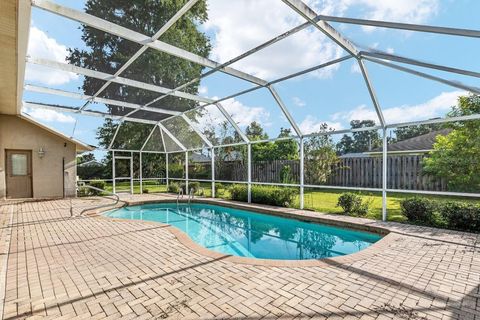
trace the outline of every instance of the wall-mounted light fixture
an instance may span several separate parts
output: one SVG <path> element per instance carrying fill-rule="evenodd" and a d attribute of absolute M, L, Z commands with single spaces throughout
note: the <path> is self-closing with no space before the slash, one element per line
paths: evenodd
<path fill-rule="evenodd" d="M 38 151 L 38 155 L 41 160 L 45 155 L 45 151 L 43 147 L 40 147 Z"/>

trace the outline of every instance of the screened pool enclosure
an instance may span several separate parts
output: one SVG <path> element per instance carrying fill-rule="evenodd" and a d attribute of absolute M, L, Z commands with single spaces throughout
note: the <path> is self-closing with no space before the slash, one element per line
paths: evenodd
<path fill-rule="evenodd" d="M 70 90 L 54 86 L 45 86 L 26 81 L 23 107 L 27 110 L 48 109 L 63 113 L 109 119 L 114 129 L 103 149 L 111 154 L 113 192 L 120 181 L 128 181 L 132 193 L 134 181 L 138 181 L 142 193 L 144 181 L 154 178 L 147 173 L 148 161 L 162 162 L 165 168 L 163 176 L 157 178 L 168 184 L 178 180 L 187 185 L 193 181 L 211 184 L 211 196 L 216 197 L 216 184 L 242 184 L 248 187 L 248 202 L 252 201 L 251 190 L 253 185 L 272 185 L 299 189 L 299 208 L 304 208 L 308 191 L 318 189 L 357 190 L 382 193 L 383 220 L 387 217 L 387 193 L 414 193 L 479 197 L 475 190 L 448 187 L 448 182 L 421 174 L 422 160 L 428 153 L 417 139 L 410 141 L 411 147 L 404 153 L 388 147 L 396 142 L 392 137 L 398 128 L 429 126 L 450 131 L 441 126 L 450 123 L 460 126 L 480 119 L 480 114 L 473 112 L 466 114 L 437 114 L 439 99 L 417 104 L 414 108 L 393 107 L 392 97 L 405 98 L 405 106 L 424 89 L 428 94 L 423 99 L 456 95 L 480 94 L 478 79 L 480 75 L 463 56 L 478 52 L 480 31 L 471 29 L 385 21 L 320 14 L 303 2 L 296 0 L 277 1 L 274 5 L 284 7 L 297 25 L 278 34 L 266 29 L 262 41 L 250 41 L 248 50 L 239 55 L 223 54 L 204 55 L 186 50 L 181 42 L 167 36 L 170 29 L 178 25 L 201 0 L 189 0 L 155 32 L 146 34 L 89 13 L 45 0 L 32 0 L 32 10 L 41 10 L 56 19 L 67 19 L 76 25 L 122 41 L 127 57 L 124 62 L 112 61 L 108 68 L 91 68 L 43 57 L 27 56 L 27 63 L 45 71 L 46 77 L 51 70 L 75 74 L 89 84 L 88 89 Z M 165 68 L 196 68 L 202 73 L 174 86 L 163 86 L 153 75 L 150 82 L 132 72 L 153 60 L 144 58 L 156 54 L 170 59 Z M 425 47 L 424 56 L 417 57 L 409 50 L 398 53 L 388 48 L 382 49 L 375 45 L 364 46 L 355 40 L 358 35 L 370 43 L 375 43 L 376 32 L 371 30 L 381 30 L 383 38 L 394 37 Z M 308 47 L 316 46 L 327 53 L 310 61 L 299 55 L 299 61 L 287 61 L 291 44 L 300 43 L 307 38 L 319 41 L 301 44 Z M 252 136 L 247 119 L 252 118 L 270 128 L 280 129 L 280 134 Z M 277 148 L 293 148 L 295 156 L 273 155 L 267 160 L 261 153 L 274 143 Z M 222 95 L 210 84 L 208 93 L 202 90 L 202 81 L 208 78 L 223 84 L 230 92 Z M 326 146 L 336 146 L 354 140 L 366 139 L 360 148 L 353 149 L 337 148 L 332 154 Z M 451 47 L 458 48 L 458 55 L 440 55 L 438 41 L 451 41 Z M 257 66 L 263 62 L 279 65 L 278 73 L 259 72 Z M 373 120 L 347 129 L 338 122 L 356 120 Z M 130 93 L 117 100 L 108 94 L 109 90 Z M 259 107 L 246 110 L 245 105 L 268 106 L 268 110 Z M 42 99 L 46 96 L 59 98 L 58 103 Z M 249 26 L 233 26 L 240 31 Z M 80 129 L 83 122 L 77 121 L 75 125 Z M 271 61 L 264 58 L 274 52 Z M 324 114 L 328 108 L 332 116 Z"/>

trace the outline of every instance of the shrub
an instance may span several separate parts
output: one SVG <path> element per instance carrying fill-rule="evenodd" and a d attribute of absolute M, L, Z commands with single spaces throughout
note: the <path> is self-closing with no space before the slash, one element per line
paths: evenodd
<path fill-rule="evenodd" d="M 290 207 L 298 192 L 295 188 L 282 187 L 270 186 L 258 186 L 254 185 L 252 188 L 252 202 L 262 204 L 287 207 Z M 248 187 L 245 185 L 232 185 L 229 190 L 231 195 L 232 200 L 248 202 Z"/>
<path fill-rule="evenodd" d="M 298 192 L 295 188 L 284 187 L 266 186 L 252 186 L 252 200 L 256 203 L 287 207 L 291 206 Z"/>
<path fill-rule="evenodd" d="M 142 192 L 148 194 L 149 193 L 149 189 L 147 188 L 143 188 Z"/>
<path fill-rule="evenodd" d="M 94 180 L 89 183 L 90 186 L 100 189 L 105 190 L 106 184 L 107 183 L 103 180 Z M 89 189 L 88 194 L 90 195 L 97 196 L 102 194 L 102 191 L 91 189 Z"/>
<path fill-rule="evenodd" d="M 195 181 L 193 182 L 189 182 L 189 190 L 193 189 L 193 192 L 196 193 L 199 191 L 200 187 L 200 182 L 195 182 Z"/>
<path fill-rule="evenodd" d="M 293 180 L 291 167 L 287 165 L 284 165 L 281 170 L 280 173 L 281 184 L 282 183 L 288 184 L 294 182 Z"/>
<path fill-rule="evenodd" d="M 170 182 L 172 183 L 169 183 L 167 191 L 171 193 L 173 193 L 178 194 L 180 190 L 180 186 L 179 184 L 175 182 Z"/>
<path fill-rule="evenodd" d="M 425 198 L 417 197 L 411 197 L 413 198 L 408 198 L 401 201 L 401 210 L 403 214 L 407 217 L 409 221 L 428 223 L 434 223 L 434 213 L 436 205 L 435 202 Z"/>
<path fill-rule="evenodd" d="M 439 210 L 440 216 L 445 219 L 446 223 L 449 228 L 462 230 L 466 231 L 479 232 L 480 230 L 480 206 L 478 205 L 450 201 L 441 204 Z"/>
<path fill-rule="evenodd" d="M 84 197 L 89 196 L 89 189 L 83 186 L 80 186 L 77 191 L 77 196 L 80 197 Z"/>
<path fill-rule="evenodd" d="M 169 165 L 169 177 L 172 178 L 180 178 L 184 176 L 185 166 L 182 164 L 176 163 L 172 163 L 170 164 Z"/>
<path fill-rule="evenodd" d="M 361 196 L 351 192 L 347 192 L 341 194 L 338 199 L 337 206 L 342 208 L 344 213 L 363 216 L 367 214 L 369 209 L 370 203 L 369 201 L 363 201 Z"/>
<path fill-rule="evenodd" d="M 220 194 L 218 195 L 223 195 L 225 190 L 225 186 L 221 183 L 215 183 L 215 187 L 216 193 Z"/>
<path fill-rule="evenodd" d="M 241 185 L 235 184 L 229 187 L 229 189 L 230 195 L 232 200 L 248 202 L 248 190 L 246 185 Z"/>

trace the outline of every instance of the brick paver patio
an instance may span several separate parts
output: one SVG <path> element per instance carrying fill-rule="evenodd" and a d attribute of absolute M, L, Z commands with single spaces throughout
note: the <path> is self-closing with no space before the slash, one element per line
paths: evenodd
<path fill-rule="evenodd" d="M 139 221 L 121 221 L 104 218 L 75 215 L 83 208 L 92 205 L 96 201 L 75 199 L 71 201 L 75 208 L 73 217 L 70 211 L 70 200 L 0 204 L 0 270 L 4 264 L 7 272 L 2 274 L 0 290 L 5 292 L 3 319 L 44 318 L 81 319 L 164 319 L 228 318 L 247 319 L 310 319 L 480 319 L 480 236 L 471 234 L 388 223 L 370 222 L 391 229 L 384 245 L 372 246 L 355 259 L 331 259 L 318 266 L 296 267 L 267 266 L 236 263 L 221 255 L 215 257 L 202 254 L 179 241 L 169 226 Z"/>

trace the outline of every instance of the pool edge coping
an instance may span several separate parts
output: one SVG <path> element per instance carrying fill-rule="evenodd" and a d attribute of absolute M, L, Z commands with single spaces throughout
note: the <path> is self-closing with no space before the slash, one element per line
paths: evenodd
<path fill-rule="evenodd" d="M 325 267 L 345 263 L 352 263 L 376 255 L 383 249 L 400 237 L 400 235 L 392 232 L 387 228 L 376 225 L 370 225 L 376 221 L 362 218 L 353 218 L 361 221 L 347 221 L 336 219 L 332 215 L 296 209 L 243 203 L 225 200 L 198 198 L 191 201 L 193 203 L 203 203 L 223 206 L 231 208 L 250 210 L 261 213 L 315 223 L 320 223 L 338 227 L 348 228 L 360 231 L 372 232 L 382 235 L 382 238 L 368 247 L 357 252 L 341 256 L 320 259 L 294 260 L 264 259 L 243 257 L 223 254 L 206 248 L 196 243 L 184 232 L 169 224 L 159 222 L 143 220 L 131 220 L 106 216 L 102 213 L 128 206 L 158 203 L 176 203 L 176 199 L 157 199 L 125 201 L 120 205 L 86 211 L 85 215 L 92 217 L 104 219 L 119 222 L 130 222 L 135 221 L 141 223 L 160 225 L 173 234 L 178 241 L 188 249 L 193 251 L 203 256 L 228 262 L 258 266 L 281 267 Z M 184 203 L 188 202 L 184 200 L 179 202 Z"/>

